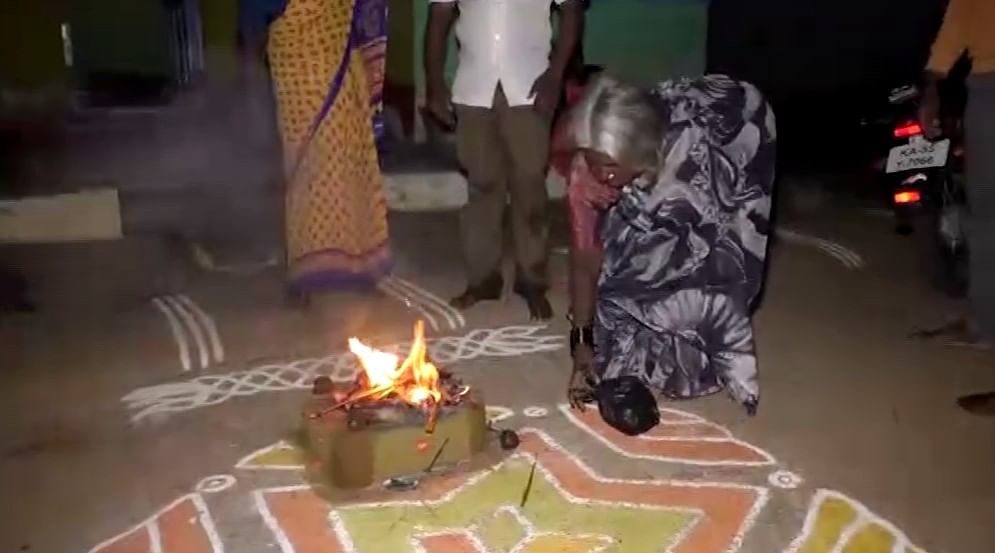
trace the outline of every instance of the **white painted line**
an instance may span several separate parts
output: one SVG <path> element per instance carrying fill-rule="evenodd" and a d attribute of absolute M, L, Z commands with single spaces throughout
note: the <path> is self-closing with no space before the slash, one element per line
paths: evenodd
<path fill-rule="evenodd" d="M 408 308 L 417 311 L 429 324 L 433 330 L 438 331 L 439 327 L 437 320 L 430 310 L 419 302 L 413 301 L 390 283 L 388 278 L 377 285 L 379 289 L 404 305 Z"/>
<path fill-rule="evenodd" d="M 227 474 L 219 474 L 210 476 L 204 478 L 195 486 L 195 490 L 200 493 L 212 494 L 227 490 L 236 484 L 237 480 L 234 476 Z"/>
<path fill-rule="evenodd" d="M 805 480 L 797 474 L 784 469 L 775 471 L 768 475 L 767 481 L 771 486 L 782 489 L 794 489 L 799 487 Z"/>
<path fill-rule="evenodd" d="M 840 534 L 836 542 L 831 549 L 829 553 L 842 553 L 844 549 L 858 532 L 866 526 L 869 522 L 867 518 L 861 514 L 857 514 L 859 515 L 848 525 L 844 529 Z"/>
<path fill-rule="evenodd" d="M 254 503 L 265 525 L 269 528 L 277 542 L 282 553 L 296 553 L 293 545 L 277 520 L 270 510 L 264 496 L 266 490 L 255 490 L 253 494 Z"/>
<path fill-rule="evenodd" d="M 792 230 L 780 228 L 776 230 L 776 236 L 786 242 L 813 247 L 837 260 L 845 267 L 849 269 L 855 269 L 862 268 L 864 264 L 863 258 L 857 253 L 851 249 L 836 242 L 797 232 Z"/>
<path fill-rule="evenodd" d="M 458 528 L 452 528 L 434 529 L 430 532 L 421 532 L 413 534 L 409 539 L 409 545 L 418 553 L 427 553 L 427 551 L 421 543 L 423 539 L 441 536 L 463 536 L 471 544 L 475 551 L 472 553 L 492 553 L 480 539 L 476 525 L 466 529 Z M 341 518 L 337 515 L 335 515 L 337 519 Z"/>
<path fill-rule="evenodd" d="M 504 406 L 494 405 L 487 405 L 485 409 L 488 422 L 492 424 L 497 423 L 515 416 L 515 412 L 510 408 Z"/>
<path fill-rule="evenodd" d="M 224 553 L 224 548 L 223 543 L 208 510 L 206 502 L 201 494 L 191 494 L 191 498 L 198 512 L 198 519 L 212 547 L 212 553 Z"/>
<path fill-rule="evenodd" d="M 190 500 L 198 513 L 198 519 L 212 547 L 212 553 L 224 553 L 224 547 L 209 512 L 205 500 L 197 493 L 189 493 L 181 496 L 160 509 L 139 523 L 116 535 L 101 542 L 89 550 L 89 553 L 99 553 L 116 542 L 138 531 L 146 531 L 149 537 L 151 552 L 156 553 L 162 553 L 160 531 L 158 527 L 158 518 L 185 501 Z"/>
<path fill-rule="evenodd" d="M 525 408 L 522 413 L 525 416 L 529 418 L 542 418 L 547 416 L 549 412 L 547 408 L 540 406 L 531 406 Z"/>
<path fill-rule="evenodd" d="M 150 553 L 163 553 L 162 546 L 162 539 L 160 530 L 157 521 L 153 520 L 146 524 L 146 528 L 148 533 L 150 549 Z"/>
<path fill-rule="evenodd" d="M 391 277 L 389 280 L 400 289 L 408 292 L 412 295 L 421 298 L 437 309 L 446 319 L 451 329 L 455 330 L 466 326 L 465 318 L 461 312 L 436 295 L 413 283 L 397 277 Z"/>
<path fill-rule="evenodd" d="M 297 465 L 278 465 L 274 464 L 260 465 L 254 464 L 253 460 L 258 457 L 277 450 L 284 449 L 294 449 L 292 445 L 286 441 L 281 441 L 252 452 L 241 459 L 236 463 L 235 468 L 245 470 L 286 470 L 299 471 L 305 468 L 303 464 Z"/>
<path fill-rule="evenodd" d="M 202 326 L 206 330 L 215 362 L 219 363 L 223 363 L 225 358 L 225 352 L 215 320 L 209 315 L 193 300 L 186 295 L 180 295 L 177 299 L 188 308 L 199 321 Z"/>
<path fill-rule="evenodd" d="M 357 553 L 358 551 L 349 533 L 346 528 L 345 523 L 336 511 L 330 511 L 328 515 L 328 519 L 331 526 L 334 530 L 345 553 Z"/>
<path fill-rule="evenodd" d="M 858 530 L 869 524 L 875 524 L 889 532 L 895 539 L 893 553 L 905 552 L 913 548 L 910 538 L 892 523 L 873 513 L 862 503 L 840 492 L 826 489 L 819 489 L 811 499 L 802 530 L 785 549 L 783 553 L 797 553 L 811 538 L 823 506 L 826 501 L 831 499 L 845 503 L 855 511 L 855 519 L 843 529 L 833 546 L 832 551 L 841 551 L 847 546 L 849 541 Z M 924 551 L 920 548 L 914 548 L 918 551 Z"/>
<path fill-rule="evenodd" d="M 445 301 L 436 295 L 417 285 L 409 281 L 396 277 L 392 277 L 393 284 L 397 286 L 402 290 L 406 291 L 414 296 L 422 298 L 426 303 L 436 309 L 446 320 L 449 325 L 450 329 L 456 330 L 465 326 L 466 322 L 461 312 L 451 306 Z"/>
<path fill-rule="evenodd" d="M 167 305 L 166 303 L 159 298 L 153 298 L 152 302 L 155 307 L 163 314 L 166 319 L 175 342 L 177 343 L 179 358 L 183 372 L 189 372 L 191 368 L 191 362 L 188 342 L 185 334 L 182 329 L 182 325 L 177 317 Z"/>
<path fill-rule="evenodd" d="M 574 414 L 569 404 L 560 404 L 558 407 L 562 414 L 575 426 L 586 433 L 609 449 L 626 458 L 648 460 L 700 466 L 766 466 L 776 464 L 776 459 L 769 453 L 762 449 L 742 440 L 735 438 L 727 428 L 707 421 L 702 422 L 712 427 L 718 427 L 723 429 L 729 437 L 723 438 L 713 437 L 699 438 L 695 437 L 677 438 L 639 438 L 651 441 L 710 442 L 731 443 L 752 451 L 764 460 L 757 461 L 721 460 L 711 460 L 691 459 L 661 455 L 634 453 L 627 451 L 604 436 Z M 661 422 L 661 426 L 667 426 L 668 422 Z"/>
<path fill-rule="evenodd" d="M 840 244 L 830 241 L 822 239 L 814 239 L 813 243 L 817 247 L 835 257 L 845 264 L 848 264 L 855 268 L 862 266 L 863 262 L 861 256 L 852 250 Z"/>
<path fill-rule="evenodd" d="M 199 355 L 201 369 L 206 369 L 210 364 L 209 351 L 205 337 L 194 315 L 177 299 L 171 296 L 168 296 L 162 299 L 179 315 L 181 320 L 186 323 L 186 327 L 197 346 Z"/>

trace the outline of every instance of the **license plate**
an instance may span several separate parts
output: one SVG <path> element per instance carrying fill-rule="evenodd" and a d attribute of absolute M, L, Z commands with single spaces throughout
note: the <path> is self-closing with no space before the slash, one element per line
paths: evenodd
<path fill-rule="evenodd" d="M 919 137 L 912 139 L 909 144 L 894 147 L 890 151 L 886 167 L 886 173 L 892 173 L 946 166 L 950 146 L 950 140 L 946 139 L 936 142 L 931 142 Z"/>

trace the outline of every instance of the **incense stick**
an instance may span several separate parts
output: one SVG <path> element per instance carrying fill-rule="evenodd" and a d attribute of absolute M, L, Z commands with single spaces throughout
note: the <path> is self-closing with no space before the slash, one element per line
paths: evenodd
<path fill-rule="evenodd" d="M 520 504 L 520 508 L 524 508 L 529 497 L 532 488 L 537 464 L 537 460 L 533 460 L 531 468 L 527 482 L 523 492 Z"/>
<path fill-rule="evenodd" d="M 447 437 L 440 446 L 431 460 L 424 472 L 427 473 L 431 472 L 440 457 L 443 451 L 449 442 L 449 438 Z"/>

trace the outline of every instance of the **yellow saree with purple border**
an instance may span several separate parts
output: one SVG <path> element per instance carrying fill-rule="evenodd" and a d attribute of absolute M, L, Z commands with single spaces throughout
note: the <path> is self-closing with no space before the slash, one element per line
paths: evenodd
<path fill-rule="evenodd" d="M 289 0 L 282 14 L 270 26 L 267 50 L 277 103 L 287 177 L 286 202 L 286 239 L 290 285 L 300 291 L 374 285 L 391 270 L 383 180 L 379 165 L 375 127 L 378 131 L 386 44 L 386 0 Z"/>

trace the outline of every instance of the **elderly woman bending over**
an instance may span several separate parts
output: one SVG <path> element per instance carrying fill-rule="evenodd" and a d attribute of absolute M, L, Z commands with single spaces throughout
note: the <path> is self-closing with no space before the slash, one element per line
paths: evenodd
<path fill-rule="evenodd" d="M 568 118 L 564 148 L 574 152 L 568 180 L 572 234 L 571 263 L 571 349 L 575 364 L 568 394 L 575 408 L 594 399 L 606 421 L 625 433 L 643 433 L 658 422 L 655 393 L 674 399 L 693 398 L 725 389 L 753 415 L 760 395 L 750 310 L 763 282 L 776 151 L 774 113 L 754 86 L 717 75 L 662 84 L 647 92 L 603 76 L 594 81 Z"/>

